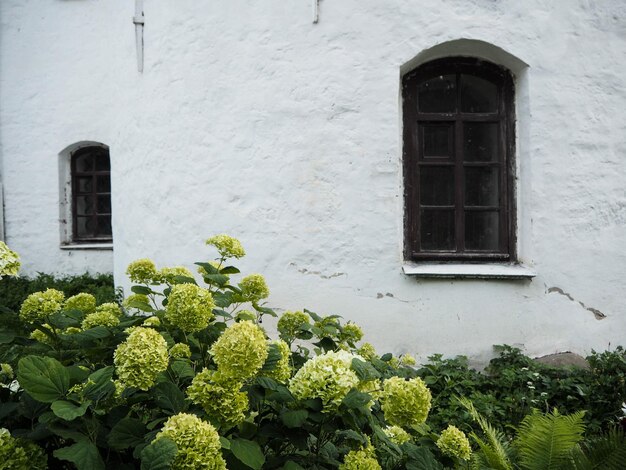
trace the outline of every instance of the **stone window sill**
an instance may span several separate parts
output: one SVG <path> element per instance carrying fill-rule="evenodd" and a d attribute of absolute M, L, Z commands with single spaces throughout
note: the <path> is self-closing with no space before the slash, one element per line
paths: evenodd
<path fill-rule="evenodd" d="M 60 245 L 60 250 L 104 250 L 113 251 L 113 243 L 84 243 L 82 244 L 66 244 Z"/>
<path fill-rule="evenodd" d="M 406 263 L 402 266 L 405 275 L 423 278 L 450 278 L 473 279 L 494 279 L 517 280 L 530 280 L 537 275 L 533 270 L 523 265 L 507 264 L 450 264 Z"/>

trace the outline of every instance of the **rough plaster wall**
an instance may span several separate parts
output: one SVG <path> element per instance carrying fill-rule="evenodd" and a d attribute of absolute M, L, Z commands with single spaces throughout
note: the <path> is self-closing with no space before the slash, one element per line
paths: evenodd
<path fill-rule="evenodd" d="M 626 314 L 621 300 L 626 258 L 625 123 L 626 4 L 620 1 L 542 1 L 434 0 L 428 1 L 322 0 L 320 22 L 312 25 L 310 0 L 212 2 L 152 0 L 145 5 L 145 74 L 136 73 L 132 1 L 18 1 L 1 2 L 0 110 L 9 242 L 30 257 L 28 269 L 80 269 L 54 247 L 58 244 L 55 152 L 74 141 L 89 139 L 111 146 L 116 280 L 125 285 L 124 268 L 135 257 L 150 256 L 160 264 L 188 263 L 210 255 L 201 242 L 212 234 L 226 232 L 239 237 L 250 254 L 241 263 L 244 272 L 265 273 L 272 290 L 270 305 L 287 309 L 307 307 L 319 313 L 336 313 L 360 323 L 380 351 L 411 352 L 423 357 L 434 352 L 486 357 L 495 343 L 522 344 L 530 355 L 572 350 L 580 353 L 626 343 Z M 539 272 L 534 281 L 417 280 L 402 275 L 402 195 L 399 90 L 400 68 L 426 48 L 463 37 L 492 43 L 526 62 L 529 112 L 520 115 L 520 198 L 522 260 Z M 16 208 L 36 191 L 36 202 Z M 594 310 L 607 316 L 597 321 Z"/>

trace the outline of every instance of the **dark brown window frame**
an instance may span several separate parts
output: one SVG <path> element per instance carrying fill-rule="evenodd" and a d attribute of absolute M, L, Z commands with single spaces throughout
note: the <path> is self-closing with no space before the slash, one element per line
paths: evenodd
<path fill-rule="evenodd" d="M 505 69 L 492 63 L 478 59 L 462 57 L 450 57 L 429 62 L 406 74 L 402 80 L 403 114 L 403 160 L 405 217 L 404 224 L 405 241 L 404 245 L 405 259 L 415 261 L 468 262 L 515 262 L 516 256 L 515 162 L 514 156 L 515 142 L 514 86 L 511 74 Z M 463 159 L 463 122 L 476 122 L 497 122 L 499 131 L 498 142 L 498 158 L 494 165 L 500 169 L 499 199 L 497 208 L 499 212 L 499 246 L 497 250 L 465 250 L 465 211 L 471 209 L 464 205 L 464 168 L 471 165 Z M 454 170 L 455 181 L 454 190 L 455 250 L 425 250 L 420 247 L 420 166 L 426 165 L 420 159 L 421 155 L 420 122 L 450 122 L 454 127 Z M 418 110 L 418 85 L 434 77 L 456 74 L 456 97 L 457 109 L 455 113 L 423 113 Z M 497 111 L 492 113 L 464 113 L 459 109 L 460 95 L 459 78 L 461 74 L 473 75 L 487 80 L 496 85 L 498 92 Z"/>
<path fill-rule="evenodd" d="M 110 156 L 109 151 L 106 147 L 92 146 L 88 147 L 82 147 L 71 154 L 70 158 L 71 172 L 71 184 L 72 230 L 72 242 L 77 243 L 108 243 L 112 242 L 112 236 L 109 234 L 101 235 L 99 228 L 99 218 L 109 216 L 109 224 L 111 224 L 111 212 L 98 213 L 98 196 L 111 195 L 110 186 Z M 94 236 L 80 236 L 78 232 L 78 217 L 87 217 L 91 218 L 94 228 Z M 93 213 L 86 215 L 78 215 L 77 202 L 80 196 L 92 196 Z M 84 155 L 91 155 L 95 158 L 91 170 L 85 171 L 78 171 L 76 164 L 78 158 Z M 92 178 L 91 191 L 87 192 L 83 192 L 79 191 L 79 178 Z M 105 157 L 107 160 L 107 166 L 108 170 L 98 170 L 95 163 L 95 159 Z M 98 191 L 98 180 L 104 178 L 108 179 L 109 191 Z"/>

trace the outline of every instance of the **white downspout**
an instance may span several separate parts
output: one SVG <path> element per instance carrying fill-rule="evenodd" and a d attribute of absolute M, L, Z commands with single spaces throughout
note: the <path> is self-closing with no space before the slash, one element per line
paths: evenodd
<path fill-rule="evenodd" d="M 143 56 L 144 49 L 143 38 L 144 18 L 143 5 L 143 0 L 135 0 L 135 15 L 133 18 L 133 22 L 135 25 L 136 47 L 137 53 L 137 67 L 139 72 L 143 73 L 143 65 L 144 61 Z"/>

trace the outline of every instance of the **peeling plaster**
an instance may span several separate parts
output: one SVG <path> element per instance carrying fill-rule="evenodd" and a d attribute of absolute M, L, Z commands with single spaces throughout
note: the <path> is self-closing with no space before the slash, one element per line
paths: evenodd
<path fill-rule="evenodd" d="M 607 317 L 607 315 L 599 310 L 595 308 L 591 307 L 587 307 L 584 303 L 580 301 L 575 299 L 572 295 L 566 292 L 562 289 L 558 287 L 551 287 L 547 289 L 547 293 L 557 293 L 567 298 L 571 301 L 577 303 L 586 310 L 594 314 L 594 315 L 597 320 L 601 320 Z"/>

